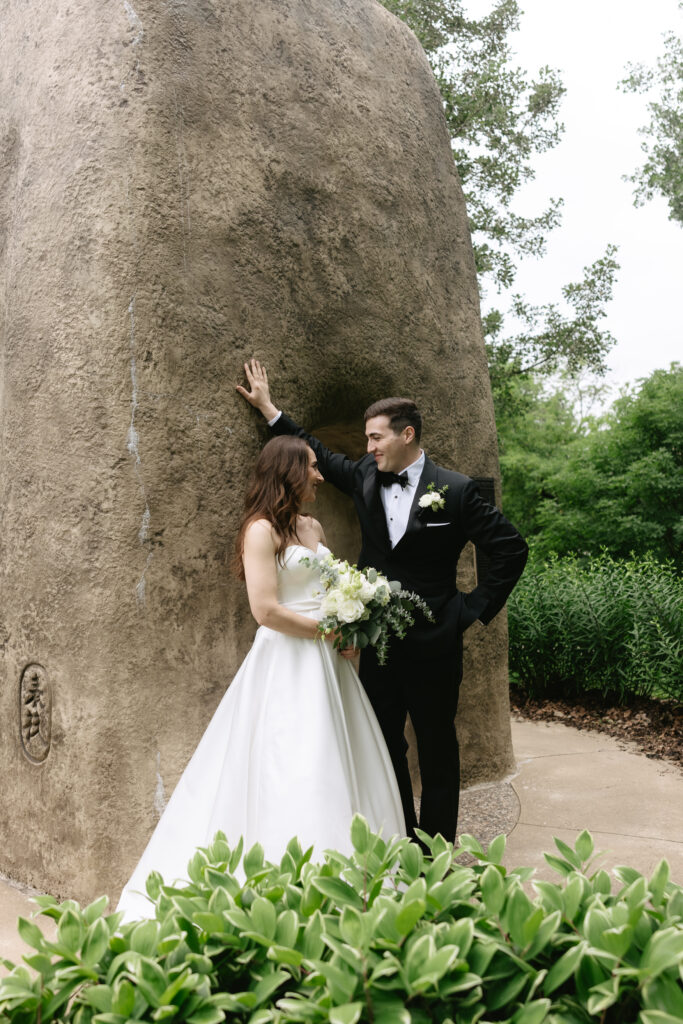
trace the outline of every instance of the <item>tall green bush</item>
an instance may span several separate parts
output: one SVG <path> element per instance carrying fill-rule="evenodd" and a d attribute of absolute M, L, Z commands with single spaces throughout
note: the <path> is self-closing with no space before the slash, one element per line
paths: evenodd
<path fill-rule="evenodd" d="M 588 691 L 601 691 L 608 700 L 626 703 L 635 696 L 667 697 L 683 703 L 683 584 L 673 564 L 660 562 L 651 556 L 621 562 L 605 554 L 585 562 L 575 557 L 552 557 L 547 561 L 532 558 L 508 603 L 510 636 L 510 665 L 516 682 L 532 697 L 577 697 Z"/>
<path fill-rule="evenodd" d="M 120 926 L 120 915 L 106 915 L 104 899 L 82 910 L 76 902 L 38 898 L 43 913 L 58 921 L 56 938 L 48 941 L 34 922 L 20 920 L 20 935 L 36 951 L 0 981 L 1 1024 L 132 1024 L 163 1020 L 195 1024 L 216 1024 L 225 1019 L 253 1024 L 429 1024 L 589 1024 L 677 1024 L 683 1017 L 683 889 L 669 880 L 668 865 L 662 860 L 649 880 L 630 868 L 615 869 L 619 889 L 614 895 L 606 871 L 587 872 L 594 853 L 590 834 L 580 833 L 573 848 L 557 839 L 558 855 L 545 855 L 561 882 L 531 881 L 531 869 L 507 870 L 500 864 L 506 840 L 500 835 L 485 852 L 472 836 L 463 836 L 458 850 L 441 837 L 423 837 L 432 852 L 427 855 L 407 839 L 382 840 L 357 816 L 352 823 L 353 855 L 327 851 L 324 865 L 310 864 L 310 853 L 292 839 L 279 866 L 265 862 L 262 849 L 255 845 L 242 860 L 244 882 L 235 877 L 242 847 L 231 850 L 220 832 L 210 847 L 197 851 L 189 866 L 190 884 L 178 888 L 163 886 L 158 876 L 151 876 L 146 887 L 156 903 L 156 919 Z M 466 850 L 478 859 L 472 867 L 457 864 L 454 857 Z"/>

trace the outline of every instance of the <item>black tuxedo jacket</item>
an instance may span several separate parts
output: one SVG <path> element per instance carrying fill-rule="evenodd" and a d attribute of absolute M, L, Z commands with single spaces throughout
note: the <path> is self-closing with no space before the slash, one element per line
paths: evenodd
<path fill-rule="evenodd" d="M 474 482 L 466 476 L 437 466 L 427 457 L 414 497 L 405 533 L 392 550 L 389 538 L 375 459 L 368 454 L 356 462 L 342 454 L 333 453 L 316 438 L 306 432 L 283 413 L 271 429 L 273 433 L 295 435 L 304 438 L 316 454 L 319 469 L 325 479 L 354 500 L 361 528 L 362 546 L 358 563 L 360 567 L 372 566 L 392 580 L 399 580 L 404 587 L 421 595 L 435 614 L 435 624 L 428 624 L 419 613 L 401 648 L 406 656 L 439 657 L 455 651 L 466 628 L 477 619 L 487 624 L 503 606 L 523 570 L 528 554 L 528 547 L 514 526 L 494 507 L 482 500 Z M 487 574 L 470 593 L 465 593 L 457 589 L 456 570 L 459 556 L 467 540 L 482 549 L 490 559 Z M 446 486 L 444 508 L 435 512 L 419 508 L 419 500 L 431 483 L 438 490 Z"/>

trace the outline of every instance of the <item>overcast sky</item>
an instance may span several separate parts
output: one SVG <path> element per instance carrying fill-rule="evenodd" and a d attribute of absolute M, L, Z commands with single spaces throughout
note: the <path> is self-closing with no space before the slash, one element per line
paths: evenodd
<path fill-rule="evenodd" d="M 666 202 L 661 198 L 635 209 L 631 184 L 620 179 L 643 162 L 637 129 L 647 122 L 646 97 L 617 90 L 628 62 L 653 64 L 664 49 L 662 34 L 668 30 L 682 33 L 681 17 L 676 0 L 520 0 L 523 14 L 520 31 L 511 37 L 519 64 L 534 74 L 545 63 L 560 70 L 566 90 L 560 114 L 566 130 L 559 147 L 535 159 L 536 179 L 520 193 L 515 208 L 520 215 L 541 212 L 549 196 L 562 196 L 565 201 L 562 225 L 551 234 L 546 258 L 522 263 L 514 288 L 535 303 L 559 300 L 561 285 L 580 279 L 582 268 L 601 256 L 610 241 L 618 245 L 621 268 L 606 323 L 618 342 L 609 357 L 610 381 L 616 387 L 683 358 L 683 227 L 668 220 Z M 475 17 L 491 9 L 491 0 L 467 0 L 467 10 Z"/>

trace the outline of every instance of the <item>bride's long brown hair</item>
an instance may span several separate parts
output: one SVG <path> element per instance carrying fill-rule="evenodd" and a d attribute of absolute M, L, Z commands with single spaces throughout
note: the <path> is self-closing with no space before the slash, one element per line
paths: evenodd
<path fill-rule="evenodd" d="M 245 498 L 244 510 L 235 546 L 233 569 L 240 578 L 244 579 L 243 555 L 245 533 L 250 524 L 259 519 L 265 519 L 272 524 L 278 543 L 276 557 L 281 558 L 291 537 L 297 537 L 297 519 L 308 483 L 309 447 L 302 438 L 286 435 L 272 438 L 263 448 L 256 462 L 252 479 Z"/>

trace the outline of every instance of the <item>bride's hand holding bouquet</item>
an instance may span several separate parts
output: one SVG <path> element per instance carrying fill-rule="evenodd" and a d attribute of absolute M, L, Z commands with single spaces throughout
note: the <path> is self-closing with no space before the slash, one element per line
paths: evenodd
<path fill-rule="evenodd" d="M 318 569 L 323 590 L 321 605 L 322 616 L 317 629 L 321 637 L 333 636 L 333 646 L 343 653 L 350 648 L 362 649 L 368 646 L 375 646 L 379 664 L 385 664 L 391 635 L 402 639 L 414 621 L 413 610 L 419 610 L 429 621 L 433 621 L 433 615 L 424 600 L 414 593 L 404 590 L 398 581 L 390 581 L 371 567 L 360 569 L 329 554 L 319 559 L 303 558 L 301 563 Z"/>

